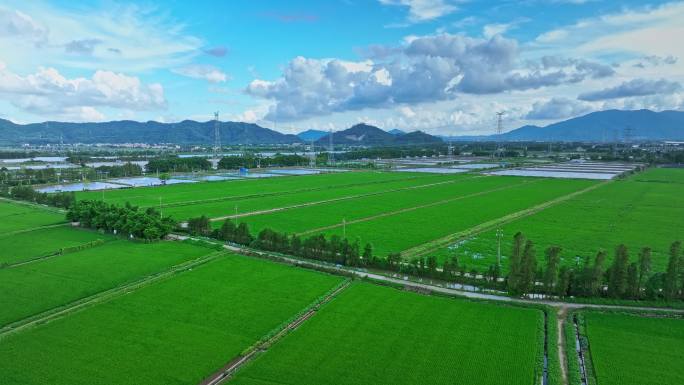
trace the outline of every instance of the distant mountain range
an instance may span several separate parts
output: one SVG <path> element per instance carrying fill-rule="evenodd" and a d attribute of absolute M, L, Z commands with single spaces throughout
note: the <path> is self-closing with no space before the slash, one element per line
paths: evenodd
<path fill-rule="evenodd" d="M 117 121 L 94 123 L 82 123 L 50 122 L 21 125 L 0 118 L 0 145 L 17 145 L 26 144 L 39 145 L 65 143 L 82 143 L 86 144 L 105 143 L 113 144 L 134 143 L 159 144 L 165 143 L 185 145 L 200 144 L 210 144 L 214 142 L 214 121 L 201 122 L 186 120 L 176 123 Z M 320 130 L 307 130 L 297 135 L 285 134 L 254 124 L 238 122 L 219 122 L 221 144 L 290 144 L 314 141 L 328 145 L 328 133 Z M 402 135 L 391 134 L 374 126 L 359 124 L 347 130 L 334 132 L 334 144 L 369 146 L 407 145 L 441 142 L 441 139 L 418 131 Z"/>
<path fill-rule="evenodd" d="M 530 125 L 521 127 L 501 135 L 441 137 L 433 136 L 420 131 L 407 133 L 397 129 L 386 131 L 374 126 L 362 123 L 345 130 L 332 133 L 335 145 L 379 146 L 404 145 L 419 145 L 441 143 L 443 138 L 460 141 L 561 141 L 610 142 L 628 139 L 636 141 L 651 140 L 684 140 L 684 111 L 665 111 L 637 110 L 631 111 L 607 110 L 588 114 L 542 127 Z M 0 145 L 76 143 L 92 144 L 97 143 L 141 143 L 154 144 L 169 143 L 185 145 L 196 144 L 211 144 L 214 140 L 214 121 L 200 122 L 189 120 L 176 123 L 117 121 L 94 123 L 76 123 L 54 122 L 36 123 L 23 125 L 0 119 Z M 255 124 L 238 122 L 220 122 L 221 144 L 288 144 L 314 141 L 321 145 L 328 145 L 328 133 L 320 130 L 308 130 L 295 135 L 281 133 Z"/>
<path fill-rule="evenodd" d="M 389 146 L 396 145 L 398 146 L 409 145 L 444 143 L 442 139 L 438 137 L 430 135 L 420 131 L 416 131 L 400 135 L 394 134 L 368 124 L 361 123 L 342 131 L 333 132 L 333 141 L 335 145 L 381 146 Z M 329 133 L 317 140 L 318 145 L 327 145 L 329 142 Z"/>
<path fill-rule="evenodd" d="M 626 139 L 635 141 L 654 140 L 684 140 L 684 111 L 668 111 L 656 112 L 649 110 L 607 110 L 592 113 L 542 127 L 531 125 L 524 126 L 500 135 L 476 136 L 461 136 L 451 137 L 446 139 L 466 141 L 489 141 L 493 140 L 512 141 L 562 141 L 607 142 L 622 141 Z"/>
<path fill-rule="evenodd" d="M 129 143 L 139 143 L 156 144 L 163 143 L 186 144 L 209 144 L 214 142 L 214 121 L 201 122 L 186 120 L 176 123 L 163 123 L 152 121 L 145 122 L 129 121 L 116 121 L 96 123 L 78 123 L 50 122 L 19 125 L 7 120 L 0 119 L 0 144 L 11 145 L 17 145 L 26 143 L 35 144 L 78 143 L 92 144 L 97 143 L 110 143 L 114 144 Z M 302 142 L 296 135 L 283 134 L 254 124 L 238 122 L 220 122 L 220 138 L 222 144 L 284 144 Z"/>
<path fill-rule="evenodd" d="M 304 131 L 297 134 L 296 136 L 306 142 L 316 141 L 325 136 L 328 135 L 328 132 L 320 130 L 309 129 L 309 130 Z"/>

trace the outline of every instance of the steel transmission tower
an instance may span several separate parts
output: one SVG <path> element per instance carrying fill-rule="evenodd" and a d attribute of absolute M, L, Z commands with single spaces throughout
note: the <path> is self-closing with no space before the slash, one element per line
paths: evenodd
<path fill-rule="evenodd" d="M 309 167 L 314 168 L 316 165 L 316 156 L 314 144 L 314 140 L 312 138 L 311 142 L 310 153 Z"/>
<path fill-rule="evenodd" d="M 331 128 L 329 131 L 329 146 L 328 161 L 329 165 L 334 165 L 334 156 L 333 152 L 334 148 L 333 141 L 333 132 Z"/>
<path fill-rule="evenodd" d="M 502 129 L 502 117 L 504 113 L 503 111 L 496 113 L 497 117 L 497 135 L 496 152 L 494 152 L 498 154 L 503 157 L 503 150 L 501 142 Z"/>
<path fill-rule="evenodd" d="M 219 112 L 215 112 L 214 115 L 214 140 L 213 155 L 216 160 L 219 156 L 219 152 L 221 148 L 220 133 Z"/>

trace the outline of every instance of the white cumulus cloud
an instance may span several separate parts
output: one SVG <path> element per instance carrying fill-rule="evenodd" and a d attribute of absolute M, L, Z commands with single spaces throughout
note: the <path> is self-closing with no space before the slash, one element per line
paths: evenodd
<path fill-rule="evenodd" d="M 386 5 L 407 7 L 409 10 L 409 14 L 408 21 L 416 23 L 436 19 L 455 12 L 458 8 L 447 0 L 379 0 L 381 4 Z"/>
<path fill-rule="evenodd" d="M 98 70 L 89 78 L 80 77 L 74 78 L 67 78 L 54 68 L 40 68 L 37 72 L 24 76 L 19 75 L 9 70 L 4 64 L 0 62 L 0 98 L 8 101 L 17 107 L 32 113 L 54 115 L 65 117 L 81 117 L 85 120 L 100 120 L 104 117 L 95 108 L 102 107 L 131 110 L 153 110 L 167 108 L 163 88 L 160 84 L 144 84 L 136 77 L 114 72 Z"/>
<path fill-rule="evenodd" d="M 228 79 L 228 75 L 219 69 L 213 66 L 207 65 L 200 65 L 194 64 L 173 69 L 172 72 L 184 76 L 197 79 L 203 79 L 211 83 L 219 83 L 224 82 Z"/>

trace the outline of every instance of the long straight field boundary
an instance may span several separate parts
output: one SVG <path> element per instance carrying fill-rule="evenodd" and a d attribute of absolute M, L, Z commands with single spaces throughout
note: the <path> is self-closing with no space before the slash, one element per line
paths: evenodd
<path fill-rule="evenodd" d="M 58 213 L 65 213 L 66 210 L 59 208 L 26 201 L 16 200 L 8 198 L 0 197 L 0 201 L 2 201 L 18 205 L 28 206 L 30 207 Z"/>
<path fill-rule="evenodd" d="M 441 238 L 408 249 L 401 252 L 401 256 L 405 258 L 422 256 L 426 254 L 447 246 L 451 244 L 471 237 L 485 231 L 491 230 L 498 226 L 505 224 L 524 217 L 529 216 L 583 194 L 612 182 L 610 181 L 595 184 L 584 189 L 567 194 L 542 203 L 538 205 L 509 214 L 499 218 L 485 222 L 465 230 L 451 234 Z"/>
<path fill-rule="evenodd" d="M 557 343 L 559 363 L 560 368 L 561 380 L 563 385 L 568 385 L 568 364 L 566 356 L 566 346 L 567 342 L 565 336 L 565 324 L 567 321 L 568 308 L 562 306 L 558 308 L 556 317 Z"/>
<path fill-rule="evenodd" d="M 386 180 L 374 181 L 359 183 L 351 183 L 336 185 L 328 185 L 320 187 L 313 187 L 266 193 L 250 194 L 226 196 L 211 198 L 196 200 L 184 201 L 162 204 L 161 207 L 164 208 L 188 206 L 207 203 L 237 200 L 242 200 L 275 196 L 281 196 L 295 194 L 305 192 L 320 191 L 332 189 L 380 184 L 392 182 L 419 179 L 427 176 L 422 175 Z M 142 205 L 139 207 L 159 207 L 159 205 Z M 128 198 L 143 197 L 145 196 L 134 196 Z"/>
<path fill-rule="evenodd" d="M 347 279 L 322 298 L 318 300 L 308 307 L 299 315 L 275 332 L 272 336 L 267 338 L 248 349 L 242 354 L 231 361 L 215 373 L 200 383 L 200 385 L 217 385 L 229 380 L 232 375 L 244 365 L 251 361 L 285 336 L 300 326 L 317 312 L 320 307 L 328 303 L 332 300 L 340 293 L 350 286 L 351 280 Z"/>
<path fill-rule="evenodd" d="M 67 226 L 71 224 L 67 222 L 63 222 L 65 223 L 61 223 L 55 224 L 42 226 L 26 229 L 18 230 L 6 233 L 3 233 L 0 237 L 1 238 L 3 238 L 20 234 L 25 233 L 51 228 Z"/>
<path fill-rule="evenodd" d="M 103 240 L 100 243 L 98 239 L 94 241 L 86 242 L 79 245 L 73 246 L 66 249 L 61 249 L 49 252 L 49 253 L 44 255 L 35 257 L 30 259 L 15 263 L 13 263 L 2 266 L 2 268 L 15 268 L 21 266 L 43 261 L 49 259 L 71 253 L 71 252 L 80 251 L 86 248 L 91 248 L 100 246 L 105 244 L 107 242 Z"/>
<path fill-rule="evenodd" d="M 507 185 L 493 189 L 485 190 L 474 193 L 424 204 L 387 212 L 346 222 L 344 224 L 340 223 L 308 230 L 297 234 L 299 236 L 325 231 L 341 227 L 344 225 L 350 225 L 363 222 L 371 221 L 377 219 L 396 215 L 421 209 L 445 204 L 461 200 L 489 194 L 495 192 L 517 187 L 528 184 L 538 183 L 538 181 L 524 181 L 520 183 Z"/>
<path fill-rule="evenodd" d="M 227 254 L 225 251 L 219 251 L 204 255 L 204 256 L 176 265 L 165 271 L 153 274 L 132 282 L 88 296 L 72 302 L 3 326 L 0 330 L 0 340 L 14 333 L 61 318 L 75 312 L 97 304 L 102 303 L 152 284 L 169 278 L 179 273 L 190 270 L 195 267 L 205 264 Z"/>
<path fill-rule="evenodd" d="M 456 183 L 477 178 L 481 178 L 483 176 L 472 176 L 472 177 L 447 181 L 437 182 L 421 185 L 405 187 L 374 192 L 351 195 L 328 199 L 275 208 L 231 215 L 213 218 L 209 221 L 218 221 L 228 219 L 233 219 L 245 217 L 265 214 L 282 211 L 336 202 L 357 199 L 365 197 L 375 196 L 398 192 L 437 186 Z"/>

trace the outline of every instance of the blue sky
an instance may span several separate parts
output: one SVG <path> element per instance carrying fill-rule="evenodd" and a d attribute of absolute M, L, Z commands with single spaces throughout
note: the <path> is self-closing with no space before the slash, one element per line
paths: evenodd
<path fill-rule="evenodd" d="M 339 130 L 363 121 L 388 129 L 421 130 L 436 134 L 479 134 L 493 131 L 495 111 L 504 111 L 507 130 L 526 124 L 545 124 L 602 109 L 684 109 L 684 47 L 675 36 L 684 36 L 684 2 L 573 0 L 486 1 L 429 0 L 227 1 L 158 1 L 144 2 L 14 1 L 0 1 L 0 117 L 23 123 L 50 120 L 70 121 L 137 120 L 179 121 L 185 119 L 207 120 L 218 110 L 222 120 L 249 121 L 290 133 L 312 128 Z"/>

